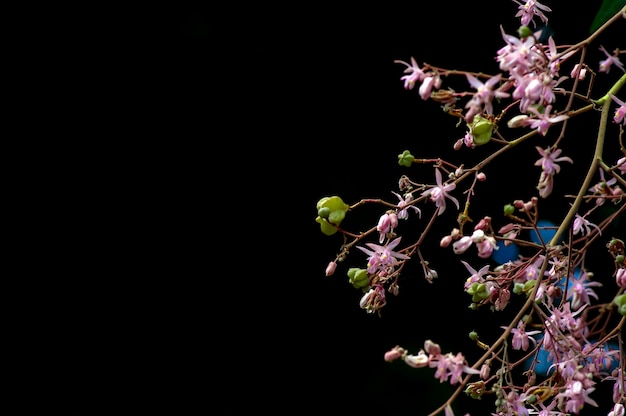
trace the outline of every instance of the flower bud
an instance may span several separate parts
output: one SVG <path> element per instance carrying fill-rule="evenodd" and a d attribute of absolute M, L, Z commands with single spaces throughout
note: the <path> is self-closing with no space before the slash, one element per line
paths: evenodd
<path fill-rule="evenodd" d="M 439 345 L 435 343 L 431 340 L 426 340 L 424 344 L 424 348 L 428 354 L 433 355 L 440 355 L 441 353 L 441 349 Z"/>
<path fill-rule="evenodd" d="M 523 126 L 525 121 L 528 117 L 527 115 L 518 115 L 513 117 L 507 122 L 507 126 L 510 128 L 515 128 Z"/>
<path fill-rule="evenodd" d="M 390 362 L 394 361 L 399 358 L 406 352 L 403 348 L 397 346 L 392 349 L 384 354 L 384 360 L 388 362 Z"/>
<path fill-rule="evenodd" d="M 585 67 L 580 67 L 582 66 L 578 63 L 576 64 L 575 64 L 570 74 L 570 75 L 573 79 L 577 77 L 580 81 L 584 80 L 586 76 L 587 70 Z"/>
<path fill-rule="evenodd" d="M 452 241 L 452 237 L 449 235 L 447 235 L 440 240 L 440 247 L 444 248 L 449 246 L 450 245 Z"/>
<path fill-rule="evenodd" d="M 404 359 L 405 363 L 414 368 L 422 368 L 427 366 L 429 362 L 429 358 L 423 351 L 419 351 L 418 355 L 406 355 Z"/>
<path fill-rule="evenodd" d="M 328 265 L 325 271 L 325 275 L 328 276 L 329 276 L 333 275 L 337 266 L 337 264 L 335 261 L 331 261 Z"/>

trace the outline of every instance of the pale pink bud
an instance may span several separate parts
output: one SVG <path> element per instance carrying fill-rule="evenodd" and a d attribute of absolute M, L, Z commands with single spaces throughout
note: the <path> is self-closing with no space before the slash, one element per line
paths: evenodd
<path fill-rule="evenodd" d="M 422 368 L 427 366 L 429 362 L 429 358 L 423 351 L 419 351 L 418 355 L 406 355 L 404 359 L 405 363 L 414 368 Z"/>
<path fill-rule="evenodd" d="M 384 357 L 385 361 L 390 362 L 394 361 L 402 356 L 406 351 L 402 348 L 398 346 L 397 346 L 392 349 L 384 354 Z"/>
<path fill-rule="evenodd" d="M 482 181 L 481 182 L 486 180 L 486 174 L 482 172 L 481 172 L 479 173 L 478 173 L 476 177 L 478 181 Z"/>
<path fill-rule="evenodd" d="M 377 226 L 376 230 L 382 233 L 386 233 L 389 232 L 391 226 L 391 222 L 390 217 L 388 213 L 384 213 L 379 219 Z"/>
<path fill-rule="evenodd" d="M 464 139 L 462 138 L 455 142 L 453 146 L 454 150 L 460 150 L 463 146 L 464 143 Z"/>
<path fill-rule="evenodd" d="M 423 100 L 427 100 L 430 97 L 433 86 L 433 76 L 429 76 L 425 78 L 424 79 L 418 90 L 418 92 L 420 96 Z"/>
<path fill-rule="evenodd" d="M 616 403 L 613 408 L 608 414 L 607 416 L 624 416 L 626 411 L 624 405 L 620 403 Z"/>
<path fill-rule="evenodd" d="M 425 349 L 428 354 L 436 356 L 441 354 L 441 349 L 439 345 L 430 340 L 426 340 L 424 344 Z"/>
<path fill-rule="evenodd" d="M 440 242 L 440 247 L 444 248 L 449 246 L 450 245 L 452 241 L 452 237 L 450 235 L 446 235 L 448 236 L 443 237 Z"/>
<path fill-rule="evenodd" d="M 465 252 L 472 244 L 472 238 L 468 236 L 464 236 L 459 240 L 454 243 L 453 244 L 453 250 L 455 254 L 461 254 Z"/>
<path fill-rule="evenodd" d="M 476 243 L 479 243 L 485 239 L 485 234 L 483 230 L 481 229 L 476 229 L 473 233 L 471 237 L 471 240 Z"/>
<path fill-rule="evenodd" d="M 398 225 L 398 217 L 396 213 L 394 212 L 395 213 L 390 213 L 389 216 L 390 224 L 392 228 L 396 228 Z"/>
<path fill-rule="evenodd" d="M 579 64 L 575 64 L 570 74 L 571 77 L 574 78 L 578 77 L 578 80 L 584 80 L 586 76 L 587 70 Z"/>
<path fill-rule="evenodd" d="M 494 237 L 486 237 L 481 241 L 476 243 L 477 248 L 478 252 L 478 256 L 482 258 L 487 258 L 491 256 L 494 250 L 498 249 Z"/>
<path fill-rule="evenodd" d="M 484 380 L 485 380 L 489 377 L 490 371 L 490 366 L 486 364 L 483 364 L 480 371 L 480 378 Z"/>
<path fill-rule="evenodd" d="M 519 127 L 524 126 L 525 122 L 525 120 L 529 118 L 528 117 L 527 115 L 519 115 L 512 118 L 507 122 L 507 126 L 510 128 L 515 128 Z"/>
<path fill-rule="evenodd" d="M 328 265 L 326 269 L 325 274 L 326 276 L 330 276 L 333 275 L 336 269 L 337 265 L 336 261 L 331 261 Z"/>
<path fill-rule="evenodd" d="M 529 99 L 534 102 L 540 98 L 543 87 L 542 83 L 536 78 L 530 81 L 527 85 L 524 91 L 525 97 Z"/>
<path fill-rule="evenodd" d="M 491 217 L 487 216 L 486 216 L 478 222 L 476 226 L 475 225 L 474 230 L 483 230 L 487 229 L 491 221 Z"/>

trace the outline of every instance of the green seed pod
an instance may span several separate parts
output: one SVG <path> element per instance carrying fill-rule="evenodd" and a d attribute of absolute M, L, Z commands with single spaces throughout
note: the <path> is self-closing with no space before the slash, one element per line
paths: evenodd
<path fill-rule="evenodd" d="M 337 228 L 344 219 L 346 214 L 349 209 L 349 205 L 345 204 L 341 198 L 337 196 L 332 196 L 330 197 L 325 197 L 319 200 L 316 206 L 317 207 L 318 215 L 316 219 L 316 222 L 320 223 L 322 232 L 327 235 L 334 235 L 338 230 Z"/>
<path fill-rule="evenodd" d="M 369 275 L 366 269 L 352 268 L 348 272 L 349 282 L 356 288 L 363 288 L 369 286 Z"/>
<path fill-rule="evenodd" d="M 508 204 L 504 206 L 504 215 L 506 216 L 513 215 L 515 211 L 515 207 L 513 205 L 509 204 Z"/>
<path fill-rule="evenodd" d="M 318 214 L 321 218 L 328 218 L 328 215 L 329 217 L 331 211 L 330 208 L 326 207 L 322 207 L 324 208 L 319 209 Z"/>
<path fill-rule="evenodd" d="M 518 29 L 518 34 L 521 40 L 533 34 L 533 32 L 528 26 L 524 25 L 519 28 Z"/>
<path fill-rule="evenodd" d="M 415 158 L 414 157 L 408 150 L 404 150 L 402 154 L 398 155 L 398 160 L 399 158 L 398 164 L 402 166 L 409 167 L 411 166 Z"/>
<path fill-rule="evenodd" d="M 613 302 L 618 308 L 619 313 L 626 316 L 626 293 L 621 295 L 614 298 Z"/>
<path fill-rule="evenodd" d="M 483 117 L 476 115 L 470 127 L 470 132 L 473 138 L 473 142 L 477 145 L 483 145 L 489 142 L 491 138 L 493 131 L 494 123 L 490 121 Z"/>

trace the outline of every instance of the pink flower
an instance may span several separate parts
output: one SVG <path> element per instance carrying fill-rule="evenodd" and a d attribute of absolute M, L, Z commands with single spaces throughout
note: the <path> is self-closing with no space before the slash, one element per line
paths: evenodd
<path fill-rule="evenodd" d="M 409 75 L 402 76 L 401 78 L 404 82 L 405 89 L 409 90 L 414 88 L 416 82 L 420 81 L 424 78 L 425 74 L 419 66 L 416 61 L 412 56 L 410 64 L 404 61 L 396 60 L 395 63 L 399 63 L 403 64 L 407 67 L 403 72 Z"/>
<path fill-rule="evenodd" d="M 442 181 L 442 176 L 440 170 L 437 168 L 435 168 L 435 173 L 437 186 L 435 186 L 421 193 L 424 196 L 429 196 L 431 201 L 435 203 L 438 210 L 438 215 L 440 215 L 445 211 L 446 207 L 446 203 L 445 198 L 449 198 L 456 206 L 459 210 L 459 201 L 448 193 L 456 188 L 456 184 L 454 183 L 444 184 Z"/>
<path fill-rule="evenodd" d="M 616 164 L 622 175 L 626 173 L 626 157 L 623 157 L 618 160 Z"/>
<path fill-rule="evenodd" d="M 562 114 L 554 117 L 550 117 L 550 112 L 552 108 L 552 105 L 547 105 L 544 112 L 540 113 L 536 108 L 532 106 L 528 108 L 529 111 L 535 114 L 536 118 L 530 118 L 525 120 L 525 123 L 529 125 L 532 128 L 537 130 L 540 135 L 545 136 L 551 124 L 554 124 L 569 118 L 569 116 Z"/>
<path fill-rule="evenodd" d="M 418 215 L 421 219 L 421 210 L 414 205 L 409 205 L 410 202 L 413 201 L 413 193 L 407 193 L 404 198 L 397 193 L 392 191 L 393 194 L 397 196 L 399 200 L 398 207 L 401 210 L 397 214 L 397 219 L 408 219 L 409 215 L 408 208 L 413 209 Z"/>
<path fill-rule="evenodd" d="M 522 4 L 519 0 L 512 0 L 519 5 L 519 10 L 515 16 L 516 17 L 521 17 L 520 21 L 523 26 L 527 26 L 528 24 L 532 22 L 533 26 L 537 26 L 533 19 L 536 16 L 540 18 L 542 22 L 546 23 L 548 20 L 547 16 L 541 11 L 551 12 L 552 10 L 548 7 L 534 0 L 529 0 Z"/>
<path fill-rule="evenodd" d="M 591 227 L 595 227 L 598 231 L 599 235 L 601 235 L 601 231 L 599 227 L 578 214 L 576 215 L 573 226 L 573 235 L 580 233 L 582 235 L 589 234 L 591 230 L 590 226 Z"/>
<path fill-rule="evenodd" d="M 466 268 L 472 275 L 467 279 L 465 285 L 465 289 L 468 289 L 473 283 L 480 282 L 484 282 L 484 274 L 488 272 L 490 267 L 488 264 L 482 267 L 477 271 L 470 266 L 466 261 L 461 260 L 462 263 Z"/>
<path fill-rule="evenodd" d="M 618 52 L 614 55 L 610 55 L 603 46 L 598 47 L 607 57 L 606 59 L 601 61 L 599 67 L 599 72 L 609 73 L 611 66 L 614 65 L 621 69 L 622 71 L 626 71 L 617 54 Z"/>
<path fill-rule="evenodd" d="M 617 124 L 622 123 L 625 127 L 626 125 L 626 102 L 622 101 L 615 96 L 611 94 L 610 95 L 611 99 L 620 106 L 616 109 L 613 119 L 613 122 Z"/>
<path fill-rule="evenodd" d="M 574 163 L 572 159 L 568 157 L 559 157 L 562 151 L 562 149 L 551 150 L 551 148 L 542 149 L 538 146 L 536 146 L 537 151 L 542 157 L 533 164 L 536 166 L 541 166 L 543 171 L 550 175 L 553 175 L 560 172 L 560 166 L 556 163 L 565 161 L 570 163 Z"/>
<path fill-rule="evenodd" d="M 492 102 L 494 98 L 504 98 L 510 96 L 500 88 L 494 90 L 494 88 L 499 82 L 502 75 L 498 74 L 490 78 L 484 83 L 474 76 L 470 74 L 465 74 L 470 85 L 477 90 L 471 99 L 466 105 L 465 108 L 471 108 L 465 118 L 468 122 L 473 120 L 475 114 L 481 112 L 481 108 L 484 108 L 484 112 L 488 114 L 493 114 L 493 107 Z"/>
<path fill-rule="evenodd" d="M 520 350 L 526 351 L 529 347 L 529 340 L 533 342 L 534 345 L 536 345 L 536 339 L 528 336 L 530 336 L 542 333 L 543 332 L 538 330 L 525 332 L 525 324 L 523 320 L 520 320 L 518 323 L 517 328 L 514 328 L 510 331 L 513 335 L 512 345 L 515 350 Z M 506 329 L 504 326 L 501 328 Z"/>
<path fill-rule="evenodd" d="M 401 237 L 398 237 L 384 246 L 372 243 L 365 243 L 370 249 L 359 246 L 356 247 L 370 256 L 368 259 L 368 273 L 375 273 L 378 271 L 383 271 L 390 267 L 392 268 L 398 264 L 398 259 L 406 260 L 411 258 L 404 254 L 392 250 L 401 242 Z"/>

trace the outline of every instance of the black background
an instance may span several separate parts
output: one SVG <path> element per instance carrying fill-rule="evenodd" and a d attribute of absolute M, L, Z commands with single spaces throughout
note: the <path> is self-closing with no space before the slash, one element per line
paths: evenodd
<path fill-rule="evenodd" d="M 465 133 L 433 103 L 423 102 L 415 91 L 406 91 L 400 79 L 404 67 L 393 60 L 415 60 L 447 68 L 498 73 L 495 52 L 503 45 L 500 24 L 509 35 L 517 31 L 516 3 L 504 1 L 491 5 L 457 1 L 343 5 L 326 4 L 209 6 L 193 4 L 136 19 L 137 32 L 122 56 L 141 65 L 112 64 L 120 74 L 127 70 L 132 80 L 116 111 L 123 119 L 136 119 L 132 134 L 141 138 L 127 158 L 136 166 L 123 180 L 123 201 L 107 202 L 128 227 L 99 260 L 109 276 L 127 275 L 131 278 L 85 280 L 79 271 L 63 288 L 55 287 L 55 308 L 41 326 L 51 328 L 51 347 L 42 359 L 48 369 L 43 381 L 51 381 L 50 406 L 61 408 L 68 414 L 92 414 L 122 409 L 139 412 L 154 408 L 182 414 L 192 408 L 219 415 L 263 411 L 281 414 L 332 412 L 395 415 L 426 415 L 440 405 L 452 389 L 434 379 L 431 369 L 412 370 L 401 363 L 384 363 L 383 353 L 398 343 L 416 353 L 427 338 L 439 343 L 444 351 L 463 352 L 470 360 L 482 354 L 466 337 L 474 329 L 488 342 L 495 318 L 503 326 L 512 310 L 496 316 L 488 311 L 470 312 L 461 286 L 467 274 L 457 257 L 430 244 L 422 250 L 441 277 L 429 285 L 416 267 L 402 279 L 400 296 L 383 309 L 381 318 L 359 309 L 360 292 L 348 285 L 344 264 L 329 278 L 323 271 L 340 246 L 340 237 L 323 235 L 315 221 L 317 200 L 326 195 L 339 195 L 351 205 L 362 198 L 394 198 L 398 178 L 408 170 L 397 165 L 397 155 L 407 148 L 417 157 L 449 157 L 455 164 L 465 157 L 476 162 L 481 154 L 452 151 L 452 144 Z M 476 203 L 476 218 L 487 214 L 490 205 L 530 196 L 540 171 L 528 167 L 538 156 L 530 144 L 513 157 L 491 164 L 486 173 L 496 185 L 484 204 Z M 567 4 L 553 5 L 550 24 L 558 43 L 573 43 L 585 37 L 600 2 L 595 1 L 584 11 Z M 578 138 L 563 142 L 564 153 L 576 160 L 593 150 L 594 124 L 573 123 Z M 365 211 L 344 223 L 358 229 L 370 226 L 381 214 Z M 546 215 L 557 218 L 568 205 L 557 190 Z M 449 211 L 432 235 L 435 242 L 453 226 L 455 215 Z M 586 168 L 563 165 L 562 178 L 574 179 Z M 592 63 L 604 57 L 594 48 L 589 49 Z M 354 252 L 348 261 L 360 264 L 365 258 Z M 483 264 L 470 255 L 467 260 L 477 269 Z M 607 49 L 619 46 L 614 39 L 606 44 Z M 461 394 L 462 405 L 474 406 Z"/>
<path fill-rule="evenodd" d="M 324 269 L 339 247 L 341 238 L 323 236 L 315 220 L 315 204 L 322 196 L 339 195 L 350 204 L 362 198 L 392 198 L 400 175 L 408 172 L 397 164 L 397 155 L 407 148 L 418 157 L 446 156 L 457 162 L 465 157 L 476 162 L 480 156 L 452 151 L 452 144 L 465 133 L 435 105 L 421 101 L 416 91 L 405 91 L 401 81 L 403 66 L 393 61 L 415 59 L 443 67 L 498 73 L 494 52 L 503 45 L 500 24 L 509 35 L 517 31 L 516 6 L 512 1 L 482 7 L 469 2 L 360 5 L 353 8 L 314 4 L 304 7 L 254 7 L 241 12 L 246 22 L 224 32 L 222 37 L 201 33 L 221 19 L 212 11 L 190 12 L 182 27 L 185 44 L 199 61 L 199 69 L 210 71 L 202 59 L 212 46 L 246 26 L 236 47 L 228 48 L 225 81 L 213 80 L 233 93 L 220 104 L 227 120 L 227 131 L 213 132 L 217 140 L 234 141 L 234 151 L 228 154 L 216 149 L 242 176 L 229 185 L 242 213 L 231 221 L 231 231 L 245 225 L 230 248 L 242 256 L 235 266 L 226 266 L 223 285 L 244 285 L 246 314 L 225 331 L 238 337 L 237 354 L 227 372 L 228 388 L 243 399 L 228 402 L 232 413 L 249 408 L 248 394 L 255 398 L 254 404 L 272 411 L 298 413 L 305 411 L 426 415 L 440 405 L 451 389 L 435 380 L 431 370 L 412 370 L 400 363 L 388 364 L 381 359 L 385 351 L 398 344 L 417 352 L 427 338 L 440 343 L 445 351 L 462 352 L 471 360 L 482 354 L 466 337 L 474 329 L 488 342 L 496 319 L 503 326 L 514 311 L 513 307 L 499 316 L 486 311 L 468 312 L 467 297 L 460 288 L 467 273 L 456 257 L 433 246 L 424 246 L 424 253 L 442 277 L 430 286 L 417 267 L 403 279 L 399 298 L 384 308 L 382 318 L 367 314 L 357 306 L 361 293 L 347 284 L 346 266 L 341 266 L 333 277 L 324 277 Z M 484 203 L 476 203 L 474 217 L 486 215 L 490 203 L 500 205 L 533 193 L 540 172 L 527 166 L 538 157 L 533 145 L 548 145 L 538 140 L 507 159 L 492 164 L 485 172 L 495 184 Z M 585 38 L 599 2 L 586 13 L 566 5 L 553 5 L 550 24 L 556 40 L 564 45 Z M 589 120 L 571 123 L 578 137 L 563 143 L 564 153 L 586 166 L 596 132 Z M 543 206 L 545 217 L 557 220 L 568 207 L 558 184 L 550 206 Z M 356 214 L 344 224 L 368 228 L 379 214 Z M 238 315 L 234 302 L 243 294 L 235 289 L 222 299 L 226 311 Z M 562 180 L 579 178 L 585 170 L 563 164 Z M 448 213 L 446 225 L 433 231 L 433 236 L 442 236 L 454 223 L 455 213 Z M 594 48 L 589 49 L 590 62 L 598 62 L 603 56 Z M 467 260 L 478 269 L 483 263 L 469 254 Z M 462 395 L 460 401 L 469 409 L 476 405 Z M 359 264 L 359 253 L 353 253 L 349 261 Z M 600 246 L 597 256 L 607 256 Z"/>

